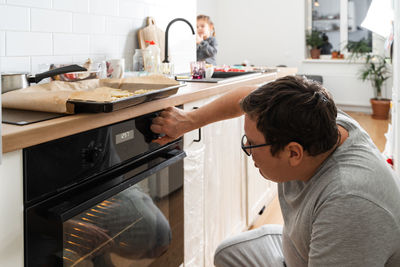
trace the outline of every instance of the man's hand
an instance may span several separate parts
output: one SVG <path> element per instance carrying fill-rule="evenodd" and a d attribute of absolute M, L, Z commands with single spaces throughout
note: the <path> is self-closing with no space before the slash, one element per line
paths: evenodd
<path fill-rule="evenodd" d="M 166 135 L 162 137 L 152 141 L 163 145 L 176 139 L 183 135 L 187 130 L 190 124 L 190 120 L 188 114 L 184 111 L 180 109 L 174 107 L 170 107 L 162 111 L 159 116 L 153 119 L 152 124 L 150 128 L 155 133 L 164 134 Z"/>

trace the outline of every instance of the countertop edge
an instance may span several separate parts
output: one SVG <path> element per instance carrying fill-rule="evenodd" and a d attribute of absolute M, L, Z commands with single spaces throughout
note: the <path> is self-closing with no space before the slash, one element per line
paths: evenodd
<path fill-rule="evenodd" d="M 201 83 L 188 83 L 187 86 L 181 87 L 176 94 L 169 97 L 145 103 L 135 106 L 108 113 L 78 114 L 63 117 L 45 121 L 23 126 L 18 126 L 2 123 L 2 145 L 3 153 L 10 152 L 78 133 L 122 121 L 169 107 L 180 105 L 224 93 L 231 89 L 243 86 L 258 85 L 268 82 L 287 75 L 292 75 L 297 72 L 297 68 L 283 68 L 277 72 L 264 74 L 256 76 L 219 84 Z"/>

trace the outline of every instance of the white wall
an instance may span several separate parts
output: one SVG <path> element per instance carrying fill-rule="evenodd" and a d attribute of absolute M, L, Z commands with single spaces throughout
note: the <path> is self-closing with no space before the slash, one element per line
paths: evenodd
<path fill-rule="evenodd" d="M 219 43 L 219 52 L 217 58 L 218 64 L 228 64 L 241 63 L 246 60 L 255 65 L 265 65 L 272 66 L 283 64 L 290 66 L 297 66 L 304 56 L 304 1 L 294 0 L 266 1 L 262 0 L 241 1 L 237 0 L 216 0 L 216 7 L 217 14 L 216 25 L 218 29 L 217 36 Z M 202 2 L 198 1 L 199 10 Z"/>
<path fill-rule="evenodd" d="M 196 5 L 195 0 L 63 0 L 0 0 L 0 59 L 2 72 L 39 72 L 39 64 L 58 63 L 82 63 L 89 57 L 96 61 L 113 58 L 125 58 L 127 70 L 132 69 L 132 58 L 135 48 L 138 48 L 137 39 L 137 31 L 146 25 L 146 16 L 153 16 L 158 27 L 165 31 L 168 22 L 177 17 L 188 19 L 195 27 Z M 195 60 L 195 37 L 185 23 L 179 22 L 170 27 L 169 45 L 172 60 L 175 64 L 176 71 L 183 72 L 189 69 L 189 62 Z"/>
<path fill-rule="evenodd" d="M 241 63 L 246 60 L 255 65 L 274 66 L 281 64 L 299 68 L 299 73 L 320 75 L 324 76 L 324 86 L 332 93 L 337 104 L 347 110 L 370 112 L 369 98 L 373 97 L 373 90 L 370 84 L 359 80 L 358 75 L 361 64 L 345 63 L 337 63 L 305 61 L 307 55 L 305 41 L 306 18 L 305 14 L 308 0 L 284 0 L 276 1 L 254 0 L 247 1 L 233 0 L 215 0 L 213 5 L 209 5 L 207 1 L 198 1 L 198 9 L 207 14 L 216 14 L 214 19 L 217 32 L 217 38 L 219 45 L 217 64 L 232 64 Z M 385 89 L 387 98 L 391 96 L 390 82 Z"/>
<path fill-rule="evenodd" d="M 217 13 L 217 1 L 213 0 L 198 0 L 197 3 L 197 15 L 201 14 L 210 16 L 211 20 L 215 23 L 216 23 Z M 216 27 L 216 31 L 218 30 Z"/>

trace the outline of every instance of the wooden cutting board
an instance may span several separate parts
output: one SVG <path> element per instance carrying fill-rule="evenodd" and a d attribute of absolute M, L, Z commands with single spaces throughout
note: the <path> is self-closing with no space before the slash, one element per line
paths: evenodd
<path fill-rule="evenodd" d="M 147 26 L 142 29 L 141 28 L 138 32 L 138 37 L 139 47 L 142 49 L 146 48 L 149 45 L 144 41 L 154 41 L 159 48 L 160 48 L 160 52 L 161 60 L 162 62 L 164 60 L 165 44 L 165 35 L 164 31 L 157 27 L 155 21 L 153 17 L 148 17 L 147 20 Z"/>

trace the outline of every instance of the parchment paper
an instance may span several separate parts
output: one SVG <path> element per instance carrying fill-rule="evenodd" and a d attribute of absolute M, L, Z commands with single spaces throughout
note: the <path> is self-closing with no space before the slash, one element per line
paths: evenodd
<path fill-rule="evenodd" d="M 59 113 L 69 113 L 66 107 L 66 103 L 72 93 L 78 91 L 92 90 L 99 87 L 106 86 L 114 88 L 128 90 L 147 89 L 151 88 L 160 89 L 160 85 L 174 85 L 179 84 L 179 82 L 161 75 L 149 75 L 151 76 L 132 77 L 121 79 L 94 79 L 76 82 L 53 81 L 49 83 L 36 85 L 25 88 L 12 91 L 2 94 L 2 105 L 4 108 L 8 108 L 39 111 Z"/>

